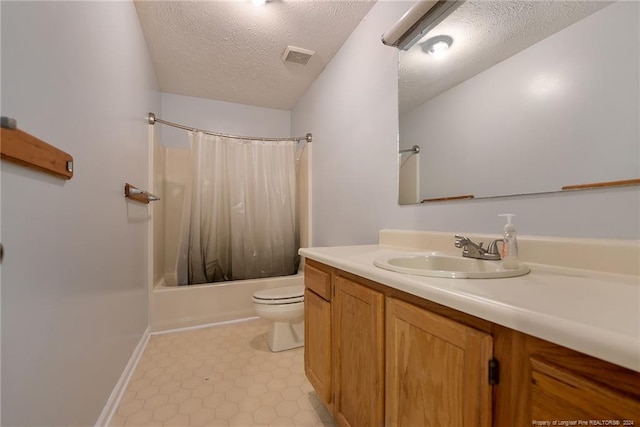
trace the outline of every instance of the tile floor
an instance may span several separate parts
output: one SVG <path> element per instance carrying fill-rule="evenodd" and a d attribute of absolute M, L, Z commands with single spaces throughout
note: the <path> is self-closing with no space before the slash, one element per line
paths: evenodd
<path fill-rule="evenodd" d="M 181 426 L 335 426 L 333 419 L 320 402 L 304 374 L 304 353 L 302 348 L 276 353 L 271 353 L 266 344 L 267 322 L 259 319 L 244 322 L 152 336 L 149 341 L 110 426 Z"/>

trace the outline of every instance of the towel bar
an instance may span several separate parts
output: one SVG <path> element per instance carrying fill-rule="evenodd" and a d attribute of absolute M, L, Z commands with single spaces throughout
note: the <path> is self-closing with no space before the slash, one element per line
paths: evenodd
<path fill-rule="evenodd" d="M 160 198 L 146 191 L 139 189 L 126 182 L 124 191 L 125 193 L 125 197 L 140 202 L 147 204 L 152 201 L 159 201 Z"/>

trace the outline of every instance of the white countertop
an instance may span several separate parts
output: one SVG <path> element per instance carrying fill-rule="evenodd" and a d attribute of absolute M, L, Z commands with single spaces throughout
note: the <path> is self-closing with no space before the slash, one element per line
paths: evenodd
<path fill-rule="evenodd" d="M 408 293 L 510 328 L 640 372 L 640 282 L 637 276 L 612 274 L 527 263 L 531 268 L 531 272 L 522 277 L 494 279 L 457 279 L 425 277 L 398 273 L 382 269 L 373 265 L 373 258 L 404 252 L 425 252 L 418 249 L 381 245 L 322 247 L 300 249 L 299 253 L 306 257 Z"/>

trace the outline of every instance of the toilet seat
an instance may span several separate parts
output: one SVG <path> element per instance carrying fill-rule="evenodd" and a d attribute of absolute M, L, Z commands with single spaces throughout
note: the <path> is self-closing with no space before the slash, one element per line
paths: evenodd
<path fill-rule="evenodd" d="M 255 292 L 252 299 L 254 309 L 257 315 L 270 323 L 266 338 L 268 346 L 273 352 L 277 352 L 304 346 L 304 297 L 305 287 L 303 283 L 299 285 L 267 289 Z"/>
<path fill-rule="evenodd" d="M 254 303 L 265 305 L 273 305 L 292 304 L 299 303 L 304 301 L 304 285 L 299 285 L 297 286 L 290 286 L 277 288 L 267 289 L 255 292 L 252 299 Z"/>

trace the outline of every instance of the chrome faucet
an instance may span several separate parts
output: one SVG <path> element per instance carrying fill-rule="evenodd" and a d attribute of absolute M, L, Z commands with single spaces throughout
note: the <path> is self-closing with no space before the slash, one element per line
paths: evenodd
<path fill-rule="evenodd" d="M 476 259 L 489 260 L 500 260 L 501 257 L 497 247 L 497 242 L 503 242 L 503 239 L 491 240 L 487 249 L 483 248 L 483 244 L 482 242 L 478 244 L 472 241 L 467 237 L 459 235 L 455 235 L 455 246 L 458 248 L 463 248 L 462 256 Z"/>

